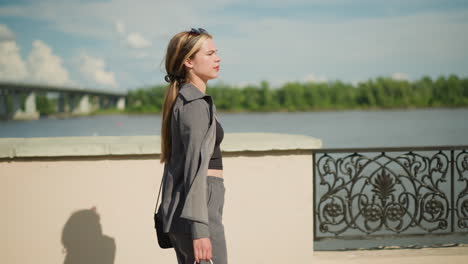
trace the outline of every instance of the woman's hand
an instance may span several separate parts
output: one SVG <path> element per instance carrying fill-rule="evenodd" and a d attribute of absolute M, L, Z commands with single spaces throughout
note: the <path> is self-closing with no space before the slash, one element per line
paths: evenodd
<path fill-rule="evenodd" d="M 209 238 L 202 238 L 198 239 L 193 239 L 193 244 L 195 260 L 198 264 L 201 260 L 205 260 L 209 261 L 212 257 L 212 249 L 211 242 Z"/>

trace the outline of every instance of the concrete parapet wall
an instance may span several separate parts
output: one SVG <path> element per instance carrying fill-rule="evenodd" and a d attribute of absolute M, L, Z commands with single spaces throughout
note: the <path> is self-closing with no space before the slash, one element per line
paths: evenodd
<path fill-rule="evenodd" d="M 30 158 L 53 157 L 80 157 L 134 155 L 160 155 L 160 136 L 95 136 L 97 137 L 35 138 L 0 138 L 0 159 L 5 158 Z M 221 145 L 221 150 L 227 155 L 236 155 L 252 153 L 252 155 L 277 154 L 286 154 L 310 152 L 311 149 L 321 148 L 322 144 L 320 140 L 308 136 L 270 133 L 227 133 Z"/>
<path fill-rule="evenodd" d="M 61 240 L 92 244 L 90 248 L 72 247 L 68 249 L 75 263 L 84 261 L 86 254 L 98 254 L 102 261 L 115 253 L 115 263 L 147 262 L 152 263 L 176 263 L 173 250 L 163 250 L 158 248 L 153 227 L 152 215 L 164 165 L 159 163 L 160 143 L 158 136 L 139 137 L 101 137 L 0 139 L 0 165 L 1 207 L 5 208 L 2 223 L 7 240 L 1 240 L 0 247 L 6 249 L 6 255 L 0 255 L 0 263 L 63 263 L 67 255 Z M 278 134 L 226 134 L 222 145 L 226 194 L 224 218 L 231 263 L 239 263 L 248 258 L 259 264 L 266 254 L 270 254 L 271 247 L 267 242 L 276 239 L 284 239 L 301 246 L 296 259 L 300 259 L 312 254 L 311 195 L 311 149 L 321 147 L 321 141 L 310 137 Z M 277 228 L 292 221 L 294 227 L 286 233 Z M 288 208 L 293 217 L 278 213 L 278 208 Z M 83 215 L 93 215 L 93 206 L 99 218 L 92 221 Z M 257 247 L 260 254 L 253 257 L 251 247 Z M 282 246 L 278 244 L 274 248 L 278 253 Z M 290 259 L 289 253 L 278 259 Z M 87 252 L 81 252 L 80 258 L 75 255 L 79 250 Z M 101 226 L 101 233 L 96 226 Z M 98 253 L 92 249 L 99 249 Z"/>
<path fill-rule="evenodd" d="M 67 257 L 67 263 L 89 263 L 91 258 L 96 263 L 176 263 L 175 251 L 159 249 L 156 241 L 152 217 L 157 193 L 164 168 L 159 161 L 159 137 L 94 137 L 15 139 L 0 139 L 0 205 L 3 209 L 0 224 L 2 231 L 0 246 L 4 251 L 0 256 L 0 263 L 63 263 Z M 444 260 L 453 263 L 465 263 L 468 253 L 464 248 L 444 249 L 439 251 L 421 250 L 416 251 L 396 250 L 378 253 L 374 251 L 354 252 L 314 252 L 312 226 L 312 150 L 321 147 L 321 140 L 303 136 L 274 134 L 226 134 L 222 146 L 226 195 L 223 221 L 225 225 L 230 263 L 345 263 L 439 263 Z M 429 254 L 431 259 L 424 258 Z"/>

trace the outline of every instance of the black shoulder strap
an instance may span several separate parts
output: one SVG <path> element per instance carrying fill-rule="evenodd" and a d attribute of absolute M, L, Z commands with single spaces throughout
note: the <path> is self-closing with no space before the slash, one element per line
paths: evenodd
<path fill-rule="evenodd" d="M 154 213 L 156 214 L 157 213 L 158 205 L 159 200 L 162 189 L 163 183 L 164 183 L 165 173 L 164 173 L 162 177 L 160 186 L 157 198 L 155 209 Z"/>

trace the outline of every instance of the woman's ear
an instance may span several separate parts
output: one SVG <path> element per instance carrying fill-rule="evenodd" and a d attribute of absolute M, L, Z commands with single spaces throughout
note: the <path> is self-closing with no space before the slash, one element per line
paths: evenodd
<path fill-rule="evenodd" d="M 193 68 L 193 61 L 189 58 L 184 62 L 185 68 L 186 66 L 189 70 Z"/>

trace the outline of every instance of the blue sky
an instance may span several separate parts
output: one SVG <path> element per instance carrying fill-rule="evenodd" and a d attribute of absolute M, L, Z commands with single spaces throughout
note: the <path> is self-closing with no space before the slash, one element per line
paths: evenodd
<path fill-rule="evenodd" d="M 323 81 L 338 80 L 354 83 L 382 76 L 414 80 L 426 75 L 436 78 L 441 75 L 457 74 L 462 77 L 468 77 L 468 0 L 293 0 L 287 1 L 273 0 L 163 1 L 155 0 L 135 1 L 113 0 L 106 1 L 78 0 L 19 0 L 12 1 L 0 0 L 0 80 L 124 90 L 162 83 L 164 74 L 163 58 L 167 43 L 174 33 L 194 27 L 202 27 L 212 34 L 222 60 L 220 75 L 218 81 L 234 85 L 256 84 L 265 79 L 275 87 L 289 81 Z"/>

